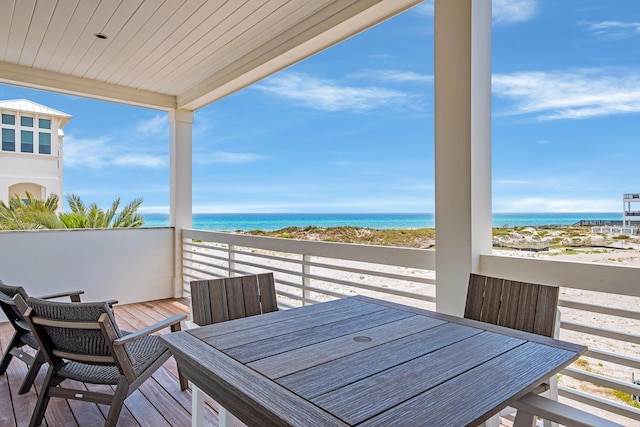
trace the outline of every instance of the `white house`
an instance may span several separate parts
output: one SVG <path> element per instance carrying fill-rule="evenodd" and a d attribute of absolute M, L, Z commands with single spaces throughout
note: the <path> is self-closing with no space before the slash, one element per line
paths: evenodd
<path fill-rule="evenodd" d="M 0 152 L 0 199 L 6 203 L 10 197 L 17 195 L 24 197 L 26 192 L 30 192 L 38 199 L 45 200 L 52 192 L 62 197 L 63 185 L 63 133 L 62 129 L 73 116 L 27 100 L 16 100 L 0 101 L 1 127 L 2 142 Z"/>

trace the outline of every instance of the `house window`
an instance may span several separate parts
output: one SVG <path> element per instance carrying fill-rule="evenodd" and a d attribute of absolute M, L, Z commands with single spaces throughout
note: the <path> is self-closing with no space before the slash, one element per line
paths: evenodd
<path fill-rule="evenodd" d="M 37 151 L 41 154 L 51 154 L 51 135 L 50 133 L 40 132 L 39 135 L 39 151 Z"/>
<path fill-rule="evenodd" d="M 2 131 L 2 150 L 5 151 L 15 151 L 15 130 L 13 129 L 9 129 L 3 128 Z"/>
<path fill-rule="evenodd" d="M 15 116 L 10 114 L 2 114 L 2 124 L 15 125 Z"/>
<path fill-rule="evenodd" d="M 8 151 L 26 153 L 51 154 L 52 150 L 51 144 L 52 138 L 50 130 L 52 126 L 51 119 L 31 116 L 23 116 L 19 114 L 11 114 L 1 113 L 2 142 L 2 151 Z"/>
<path fill-rule="evenodd" d="M 33 153 L 33 132 L 31 131 L 27 131 L 21 130 L 21 152 L 26 153 Z"/>
<path fill-rule="evenodd" d="M 37 126 L 41 129 L 51 129 L 51 120 L 49 119 L 45 119 L 40 118 L 38 121 L 39 125 Z"/>

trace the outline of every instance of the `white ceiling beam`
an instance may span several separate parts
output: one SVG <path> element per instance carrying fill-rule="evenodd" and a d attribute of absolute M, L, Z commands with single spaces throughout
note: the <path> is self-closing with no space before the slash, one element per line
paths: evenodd
<path fill-rule="evenodd" d="M 254 83 L 285 68 L 324 50 L 396 15 L 422 2 L 424 0 L 360 0 L 305 32 L 288 38 L 287 34 L 282 35 L 263 47 L 262 51 L 238 68 L 230 69 L 225 73 L 224 71 L 204 80 L 177 97 L 178 109 L 196 110 Z M 272 45 L 279 42 L 277 46 Z"/>
<path fill-rule="evenodd" d="M 0 61 L 0 83 L 78 96 L 160 110 L 167 111 L 175 109 L 177 104 L 176 97 L 172 95 L 158 93 L 77 77 Z"/>

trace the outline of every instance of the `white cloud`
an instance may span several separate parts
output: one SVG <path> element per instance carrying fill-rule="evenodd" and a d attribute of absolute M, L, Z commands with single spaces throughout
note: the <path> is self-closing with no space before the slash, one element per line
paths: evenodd
<path fill-rule="evenodd" d="M 581 25 L 598 37 L 605 40 L 616 40 L 640 35 L 640 22 L 631 22 L 609 21 L 602 21 L 600 22 L 580 22 L 579 25 Z"/>
<path fill-rule="evenodd" d="M 369 70 L 351 75 L 352 78 L 367 78 L 380 81 L 387 81 L 399 83 L 418 83 L 433 82 L 433 76 L 431 75 L 420 74 L 412 71 L 388 70 Z"/>
<path fill-rule="evenodd" d="M 114 129 L 111 134 L 88 138 L 77 138 L 70 134 L 65 136 L 64 143 L 63 159 L 67 167 L 98 169 L 109 167 L 136 167 L 156 169 L 166 167 L 169 161 L 168 156 L 169 127 L 167 118 L 165 114 L 157 114 L 127 127 Z"/>
<path fill-rule="evenodd" d="M 579 70 L 575 71 L 543 72 L 520 72 L 508 75 L 504 74 L 493 75 L 492 82 L 494 94 L 499 97 L 510 99 L 515 103 L 515 108 L 509 106 L 509 114 L 534 114 L 540 120 L 567 119 L 579 119 L 617 114 L 640 113 L 640 73 L 634 71 L 623 74 L 611 71 L 609 75 L 603 70 Z"/>
<path fill-rule="evenodd" d="M 108 137 L 102 137 L 91 139 L 77 139 L 70 135 L 66 135 L 64 142 L 63 159 L 65 167 L 99 169 L 110 166 L 117 166 L 155 168 L 164 167 L 168 162 L 167 156 L 157 155 L 148 155 L 134 154 L 131 147 L 116 144 L 115 141 Z"/>
<path fill-rule="evenodd" d="M 533 18 L 537 12 L 538 8 L 537 0 L 493 0 L 492 7 L 492 13 L 493 23 L 499 25 L 508 25 L 517 23 L 527 21 Z M 414 11 L 423 16 L 434 16 L 434 5 L 433 1 L 429 1 L 414 8 Z"/>
<path fill-rule="evenodd" d="M 207 153 L 195 156 L 193 162 L 199 164 L 214 164 L 218 163 L 239 164 L 244 164 L 267 159 L 269 157 L 254 153 L 238 153 L 217 151 L 217 152 Z"/>
<path fill-rule="evenodd" d="M 539 197 L 532 197 L 528 198 L 508 201 L 494 202 L 494 211 L 499 212 L 608 212 L 620 210 L 619 200 L 599 199 L 585 199 L 581 200 L 569 199 L 551 199 Z"/>
<path fill-rule="evenodd" d="M 493 22 L 498 25 L 502 24 L 507 25 L 527 21 L 533 18 L 537 12 L 538 7 L 537 0 L 493 0 L 492 12 Z"/>
<path fill-rule="evenodd" d="M 423 3 L 419 5 L 414 7 L 412 10 L 416 12 L 421 15 L 428 16 L 433 16 L 434 14 L 434 4 L 433 0 L 430 1 L 428 0 Z"/>
<path fill-rule="evenodd" d="M 142 155 L 137 155 L 128 154 L 120 156 L 113 159 L 113 164 L 120 166 L 139 166 L 151 168 L 158 168 L 163 167 L 166 163 L 166 158 L 158 156 Z"/>
<path fill-rule="evenodd" d="M 379 87 L 358 87 L 346 85 L 332 80 L 316 78 L 308 75 L 296 73 L 285 73 L 270 78 L 258 84 L 252 86 L 252 88 L 291 100 L 296 104 L 319 110 L 332 112 L 343 111 L 362 112 L 372 110 L 383 106 L 398 105 L 409 102 L 413 97 L 406 93 Z"/>
<path fill-rule="evenodd" d="M 495 179 L 497 180 L 493 180 L 493 184 L 497 185 L 514 186 L 530 185 L 532 183 L 529 181 L 524 180 L 504 179 Z"/>
<path fill-rule="evenodd" d="M 357 165 L 358 163 L 353 161 L 347 160 L 336 160 L 338 161 L 333 161 L 331 164 L 335 166 L 342 167 L 353 167 Z"/>
<path fill-rule="evenodd" d="M 136 133 L 140 136 L 167 135 L 169 128 L 167 116 L 162 114 L 159 114 L 148 119 L 138 122 L 136 126 Z"/>
<path fill-rule="evenodd" d="M 67 135 L 64 140 L 63 157 L 64 165 L 68 167 L 88 167 L 94 169 L 100 168 L 104 164 L 104 160 L 102 154 L 104 147 L 108 147 L 109 139 L 105 137 L 90 139 L 76 139 L 71 135 Z"/>

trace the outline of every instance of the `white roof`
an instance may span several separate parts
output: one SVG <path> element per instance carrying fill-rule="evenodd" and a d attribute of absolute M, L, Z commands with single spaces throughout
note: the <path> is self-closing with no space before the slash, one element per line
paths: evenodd
<path fill-rule="evenodd" d="M 418 0 L 199 0 L 180 1 L 130 0 L 125 1 L 96 0 L 92 1 L 13 1 L 11 7 L 3 7 L 0 17 L 0 83 L 9 84 L 136 105 L 164 110 L 178 109 L 195 110 L 321 51 L 422 2 Z"/>
<path fill-rule="evenodd" d="M 53 116 L 61 118 L 61 127 L 69 121 L 72 117 L 72 116 L 68 114 L 25 99 L 18 99 L 16 100 L 12 100 L 0 101 L 0 109 L 4 109 L 30 113 L 35 114 Z"/>

